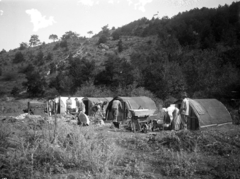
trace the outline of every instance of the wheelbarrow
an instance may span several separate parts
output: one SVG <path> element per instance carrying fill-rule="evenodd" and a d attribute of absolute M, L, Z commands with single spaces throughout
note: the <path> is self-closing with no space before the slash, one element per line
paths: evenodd
<path fill-rule="evenodd" d="M 152 120 L 148 117 L 153 115 L 155 111 L 154 110 L 144 109 L 130 109 L 131 115 L 130 127 L 133 132 L 142 132 L 146 133 L 149 129 L 152 129 Z"/>

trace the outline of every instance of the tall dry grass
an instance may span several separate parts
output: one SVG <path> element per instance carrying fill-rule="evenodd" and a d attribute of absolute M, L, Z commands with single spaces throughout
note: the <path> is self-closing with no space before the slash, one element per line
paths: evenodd
<path fill-rule="evenodd" d="M 27 116 L 24 120 L 12 123 L 6 121 L 1 123 L 0 130 L 0 137 L 1 145 L 0 152 L 1 166 L 0 178 L 39 178 L 50 177 L 60 173 L 64 174 L 70 172 L 81 173 L 81 177 L 90 178 L 106 179 L 109 178 L 136 178 L 136 177 L 140 178 L 142 169 L 141 161 L 138 161 L 136 156 L 130 156 L 126 157 L 124 150 L 115 143 L 115 139 L 111 137 L 106 137 L 107 133 L 105 132 L 97 132 L 97 126 L 81 127 L 69 124 L 60 118 L 56 117 L 51 120 L 40 118 L 42 119 L 33 119 Z"/>

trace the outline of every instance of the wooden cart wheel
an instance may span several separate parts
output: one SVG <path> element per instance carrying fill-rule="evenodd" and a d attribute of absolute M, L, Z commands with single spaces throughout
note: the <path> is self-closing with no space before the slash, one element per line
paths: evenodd
<path fill-rule="evenodd" d="M 143 133 L 147 133 L 147 127 L 148 129 L 147 124 L 143 124 L 142 128 L 141 126 L 141 130 Z"/>

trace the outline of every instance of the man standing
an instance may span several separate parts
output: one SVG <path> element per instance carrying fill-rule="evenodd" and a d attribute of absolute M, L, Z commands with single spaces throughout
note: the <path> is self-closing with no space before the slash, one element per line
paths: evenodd
<path fill-rule="evenodd" d="M 76 104 L 76 112 L 78 113 L 82 112 L 85 113 L 85 106 L 82 100 L 79 101 L 78 98 L 75 98 Z"/>
<path fill-rule="evenodd" d="M 60 97 L 56 96 L 55 97 L 54 101 L 55 105 L 54 112 L 56 114 L 60 112 L 60 108 L 59 110 L 60 106 L 59 105 L 60 101 Z"/>
<path fill-rule="evenodd" d="M 69 114 L 70 114 L 71 111 L 72 101 L 70 97 L 70 95 L 66 101 L 66 113 Z"/>
<path fill-rule="evenodd" d="M 122 109 L 122 105 L 120 101 L 116 99 L 112 102 L 112 108 L 111 112 L 112 110 L 113 119 L 113 123 L 115 127 L 119 128 L 119 127 L 118 118 L 117 120 L 119 113 L 119 109 Z"/>
<path fill-rule="evenodd" d="M 49 116 L 52 116 L 52 114 L 54 110 L 54 102 L 51 98 L 48 102 L 48 108 Z"/>
<path fill-rule="evenodd" d="M 183 124 L 185 130 L 187 130 L 187 126 L 189 117 L 189 99 L 187 97 L 187 93 L 185 92 L 183 92 L 182 96 L 183 102 L 182 100 L 180 111 L 179 111 L 181 115 L 181 117 Z"/>

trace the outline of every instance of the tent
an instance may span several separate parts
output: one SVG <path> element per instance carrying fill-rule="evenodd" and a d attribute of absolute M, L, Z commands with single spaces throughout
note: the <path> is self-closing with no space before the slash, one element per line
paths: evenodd
<path fill-rule="evenodd" d="M 119 109 L 118 121 L 122 121 L 127 119 L 131 117 L 131 112 L 128 110 L 133 109 L 146 109 L 156 111 L 157 108 L 155 102 L 150 98 L 145 96 L 141 96 L 139 97 L 116 97 L 110 101 L 106 110 L 107 118 L 107 120 L 112 120 L 113 118 L 111 111 L 112 103 L 115 99 L 119 99 L 117 100 L 121 101 L 122 107 L 124 109 L 120 110 Z"/>
<path fill-rule="evenodd" d="M 93 114 L 92 107 L 96 104 L 100 102 L 102 102 L 106 101 L 107 103 L 103 108 L 104 111 L 106 111 L 106 108 L 108 104 L 113 98 L 111 97 L 100 97 L 102 98 L 98 97 L 85 97 L 84 99 L 83 97 L 83 102 L 85 105 L 86 111 L 85 113 L 90 116 L 94 115 Z"/>
<path fill-rule="evenodd" d="M 225 106 L 219 101 L 215 99 L 189 99 L 190 111 L 190 120 L 188 120 L 188 129 L 194 130 L 197 129 L 210 126 L 221 125 L 229 123 L 232 123 L 232 119 L 229 112 Z"/>
<path fill-rule="evenodd" d="M 56 109 L 57 113 L 64 114 L 66 113 L 66 101 L 68 98 L 69 97 L 64 97 L 61 96 L 54 98 L 54 100 L 56 104 Z M 76 109 L 76 105 L 75 98 L 78 98 L 78 100 L 82 100 L 84 98 L 82 97 L 71 97 L 70 98 L 72 101 L 72 103 L 71 107 L 72 109 Z"/>

